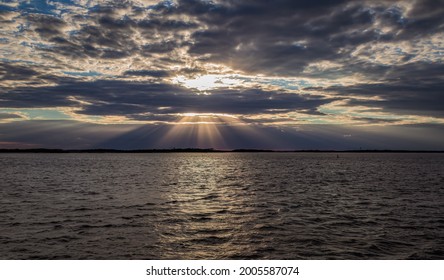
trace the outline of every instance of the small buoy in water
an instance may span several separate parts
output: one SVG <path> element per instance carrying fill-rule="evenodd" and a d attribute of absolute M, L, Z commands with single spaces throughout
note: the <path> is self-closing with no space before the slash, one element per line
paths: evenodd
<path fill-rule="evenodd" d="M 337 158 L 339 158 L 339 155 L 337 155 Z"/>

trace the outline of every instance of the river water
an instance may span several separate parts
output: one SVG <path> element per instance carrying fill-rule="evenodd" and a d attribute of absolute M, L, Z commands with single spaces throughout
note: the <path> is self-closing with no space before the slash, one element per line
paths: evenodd
<path fill-rule="evenodd" d="M 340 153 L 339 158 L 333 153 L 173 153 L 169 154 L 0 154 L 0 259 L 444 259 L 444 154 Z"/>

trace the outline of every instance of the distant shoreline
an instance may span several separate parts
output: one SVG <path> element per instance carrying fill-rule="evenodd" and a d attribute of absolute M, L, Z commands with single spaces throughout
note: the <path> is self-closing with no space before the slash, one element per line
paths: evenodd
<path fill-rule="evenodd" d="M 228 150 L 206 149 L 190 148 L 156 149 L 140 149 L 130 150 L 108 149 L 52 149 L 40 148 L 38 149 L 0 149 L 0 153 L 444 153 L 444 151 L 424 150 L 362 150 L 297 150 L 278 150 L 256 149 L 238 149 Z"/>

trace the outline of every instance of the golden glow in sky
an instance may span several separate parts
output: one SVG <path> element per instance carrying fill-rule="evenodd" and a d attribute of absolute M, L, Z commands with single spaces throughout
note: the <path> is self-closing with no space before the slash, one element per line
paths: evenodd
<path fill-rule="evenodd" d="M 231 78 L 226 75 L 222 75 L 209 74 L 205 75 L 201 75 L 193 78 L 188 78 L 184 76 L 179 76 L 173 79 L 173 82 L 177 83 L 185 87 L 202 91 L 210 90 L 218 88 L 236 87 L 241 85 L 241 81 L 236 79 Z"/>
<path fill-rule="evenodd" d="M 379 1 L 334 1 L 328 5 L 285 0 L 276 5 L 268 1 L 209 1 L 205 0 L 185 1 L 112 1 L 106 0 L 70 1 L 17 0 L 0 3 L 0 125 L 54 121 L 52 125 L 68 122 L 108 125 L 161 125 L 178 127 L 207 126 L 200 134 L 217 133 L 212 125 L 285 129 L 305 125 L 324 125 L 354 127 L 418 126 L 441 130 L 444 123 L 443 92 L 444 12 L 436 1 L 389 0 Z M 4 133 L 0 127 L 0 142 L 13 142 L 15 133 Z"/>

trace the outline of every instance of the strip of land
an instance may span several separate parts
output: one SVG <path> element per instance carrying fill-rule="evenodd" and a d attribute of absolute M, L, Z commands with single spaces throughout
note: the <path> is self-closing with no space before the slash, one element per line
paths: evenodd
<path fill-rule="evenodd" d="M 229 152 L 242 153 L 444 153 L 444 151 L 434 150 L 365 150 L 361 149 L 357 150 L 278 150 L 256 149 L 245 149 L 219 150 L 210 148 L 206 149 L 194 148 L 183 148 L 161 149 L 142 149 L 130 150 L 108 149 L 54 149 L 38 148 L 36 149 L 0 149 L 0 153 L 225 153 Z"/>

